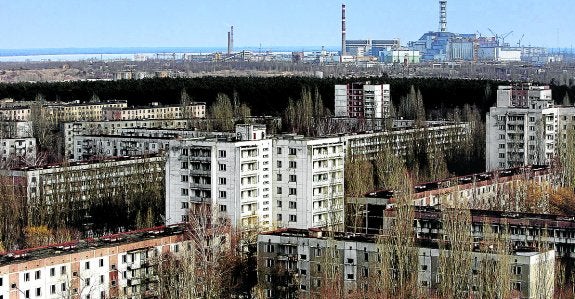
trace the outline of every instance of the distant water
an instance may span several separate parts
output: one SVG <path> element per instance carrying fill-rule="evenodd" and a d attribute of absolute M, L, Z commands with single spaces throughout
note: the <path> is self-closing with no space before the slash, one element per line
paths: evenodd
<path fill-rule="evenodd" d="M 114 47 L 106 48 L 55 48 L 33 49 L 0 49 L 0 61 L 8 62 L 41 61 L 66 61 L 89 60 L 117 60 L 121 59 L 134 60 L 136 53 L 139 58 L 146 57 L 152 58 L 158 53 L 182 55 L 183 54 L 204 54 L 218 52 L 225 52 L 228 48 L 218 47 Z M 256 52 L 281 52 L 302 51 L 309 52 L 322 50 L 322 46 L 279 46 L 277 47 L 246 47 L 233 49 L 237 52 L 242 50 Z M 330 51 L 337 51 L 337 47 L 326 47 L 325 50 Z"/>

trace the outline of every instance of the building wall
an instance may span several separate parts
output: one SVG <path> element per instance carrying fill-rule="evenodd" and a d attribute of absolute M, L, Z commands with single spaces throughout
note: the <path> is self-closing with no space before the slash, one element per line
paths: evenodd
<path fill-rule="evenodd" d="M 374 85 L 367 83 L 353 83 L 345 85 L 335 85 L 335 117 L 350 117 L 370 119 L 389 117 L 390 97 L 390 88 L 389 84 Z"/>
<path fill-rule="evenodd" d="M 72 160 L 74 156 L 74 144 L 73 137 L 81 135 L 114 135 L 118 136 L 122 134 L 123 130 L 127 129 L 148 128 L 179 129 L 184 129 L 188 127 L 189 123 L 187 120 L 181 119 L 166 119 L 162 120 L 139 120 L 117 121 L 105 121 L 83 122 L 69 122 L 62 124 L 64 133 L 65 156 Z"/>
<path fill-rule="evenodd" d="M 3 166 L 10 168 L 15 167 L 33 165 L 37 158 L 36 138 L 0 138 L 0 169 Z"/>
<path fill-rule="evenodd" d="M 496 107 L 491 107 L 486 119 L 486 169 L 490 170 L 515 167 L 530 164 L 551 164 L 553 160 L 558 154 L 559 149 L 567 142 L 566 129 L 572 129 L 575 121 L 575 107 L 554 107 L 550 88 L 541 86 L 514 87 L 500 86 L 497 93 L 498 98 Z"/>
<path fill-rule="evenodd" d="M 305 230 L 281 230 L 267 234 L 258 235 L 258 283 L 263 288 L 267 298 L 276 298 L 280 289 L 274 279 L 278 269 L 287 271 L 286 275 L 291 276 L 290 285 L 280 285 L 285 289 L 292 289 L 307 296 L 317 297 L 321 294 L 322 280 L 326 279 L 324 273 L 330 271 L 342 284 L 344 294 L 365 287 L 370 287 L 370 278 L 377 273 L 379 265 L 378 261 L 380 246 L 372 239 L 341 235 L 334 238 L 322 238 L 309 233 Z M 476 252 L 469 253 L 478 264 L 483 260 L 492 260 L 497 261 L 503 258 L 511 259 L 512 283 L 522 284 L 521 291 L 522 298 L 552 298 L 554 287 L 553 283 L 555 258 L 555 254 L 553 250 L 542 253 L 531 252 L 527 253 L 517 253 L 510 255 L 498 255 L 490 253 Z M 450 254 L 450 251 L 423 247 L 417 247 L 418 257 L 418 286 L 423 292 L 436 290 L 438 286 L 439 268 L 439 254 Z M 469 275 L 479 275 L 480 269 L 472 266 L 468 269 L 461 269 L 461 271 L 469 271 Z M 545 289 L 535 287 L 541 285 L 540 280 L 544 271 L 547 284 L 543 285 Z M 522 269 L 520 275 L 516 275 L 512 272 L 518 267 Z"/>
<path fill-rule="evenodd" d="M 173 252 L 177 254 L 186 248 L 186 242 L 182 240 L 182 235 L 149 238 L 144 238 L 126 243 L 112 244 L 105 246 L 79 250 L 58 250 L 57 247 L 44 249 L 31 249 L 26 252 L 35 258 L 16 259 L 0 266 L 0 276 L 1 280 L 0 295 L 4 298 L 86 298 L 135 297 L 139 298 L 148 295 L 157 295 L 157 275 L 154 271 L 154 266 L 158 261 L 160 254 L 167 252 Z M 173 251 L 178 244 L 178 252 Z"/>

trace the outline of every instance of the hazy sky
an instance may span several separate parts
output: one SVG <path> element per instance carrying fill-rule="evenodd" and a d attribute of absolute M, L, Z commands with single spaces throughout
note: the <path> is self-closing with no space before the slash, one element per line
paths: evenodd
<path fill-rule="evenodd" d="M 235 46 L 260 46 L 264 48 L 274 46 L 338 46 L 340 42 L 340 13 L 342 1 L 326 0 L 293 0 L 287 1 L 269 0 L 124 0 L 0 0 L 0 48 L 122 47 L 153 47 L 157 46 L 196 47 L 211 46 L 226 47 L 228 26 L 235 25 Z M 570 20 L 575 9 L 573 0 L 448 0 L 448 30 L 452 32 L 489 34 L 488 27 L 498 34 L 514 31 L 506 40 L 514 45 L 524 33 L 523 45 L 571 47 L 575 42 L 575 22 Z M 402 44 L 419 38 L 423 32 L 438 30 L 438 0 L 348 0 L 347 4 L 347 39 L 377 39 L 400 38 Z"/>

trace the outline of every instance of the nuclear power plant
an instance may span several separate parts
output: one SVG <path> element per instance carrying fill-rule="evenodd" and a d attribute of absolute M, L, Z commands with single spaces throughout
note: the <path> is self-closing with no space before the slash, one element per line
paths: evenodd
<path fill-rule="evenodd" d="M 424 34 L 416 41 L 409 41 L 405 47 L 401 45 L 399 39 L 346 39 L 346 5 L 342 4 L 342 31 L 341 62 L 366 61 L 378 61 L 388 63 L 404 63 L 462 61 L 472 61 L 477 62 L 484 61 L 507 62 L 519 61 L 534 62 L 547 62 L 548 58 L 546 48 L 520 46 L 521 41 L 514 47 L 504 40 L 511 35 L 513 31 L 503 34 L 497 34 L 488 29 L 493 36 L 484 36 L 477 31 L 476 33 L 456 33 L 448 31 L 447 16 L 448 0 L 439 0 L 439 25 L 437 31 L 430 31 Z"/>

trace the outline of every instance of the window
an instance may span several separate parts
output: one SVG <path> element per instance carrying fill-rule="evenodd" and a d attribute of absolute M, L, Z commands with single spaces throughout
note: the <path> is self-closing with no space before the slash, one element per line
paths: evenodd
<path fill-rule="evenodd" d="M 289 222 L 297 222 L 297 216 L 295 215 L 289 215 Z"/>
<path fill-rule="evenodd" d="M 422 271 L 426 271 L 428 268 L 428 266 L 426 265 L 421 265 L 421 269 Z"/>
<path fill-rule="evenodd" d="M 85 269 L 90 269 L 90 262 L 88 261 L 89 262 L 85 262 Z"/>
<path fill-rule="evenodd" d="M 37 280 L 41 278 L 41 273 L 38 269 L 36 272 L 35 270 L 35 279 Z"/>
<path fill-rule="evenodd" d="M 513 274 L 516 275 L 521 275 L 522 271 L 522 267 L 520 266 L 514 266 L 513 269 Z"/>
<path fill-rule="evenodd" d="M 282 154 L 282 148 L 280 147 L 277 148 L 277 152 L 278 156 L 280 154 Z"/>
<path fill-rule="evenodd" d="M 296 209 L 297 207 L 297 203 L 294 201 L 290 201 L 289 204 L 289 208 L 292 209 Z"/>
<path fill-rule="evenodd" d="M 354 263 L 354 259 L 350 258 L 348 258 L 347 261 L 348 264 L 353 264 Z"/>
<path fill-rule="evenodd" d="M 66 287 L 66 283 L 61 283 L 61 291 L 64 292 L 65 292 L 67 288 Z"/>
<path fill-rule="evenodd" d="M 56 293 L 56 287 L 55 285 L 51 285 L 50 288 L 50 294 L 52 294 L 52 295 Z"/>
<path fill-rule="evenodd" d="M 182 162 L 181 165 L 181 169 L 188 169 L 188 162 Z"/>
<path fill-rule="evenodd" d="M 50 268 L 50 275 L 51 277 L 55 276 L 55 268 Z"/>
<path fill-rule="evenodd" d="M 185 148 L 181 150 L 181 154 L 185 156 L 189 155 L 188 154 L 188 150 L 189 149 Z"/>
<path fill-rule="evenodd" d="M 61 266 L 61 275 L 65 275 L 66 273 L 66 267 L 65 266 Z"/>
<path fill-rule="evenodd" d="M 282 216 L 282 214 L 277 214 L 277 221 L 281 221 L 279 222 L 283 221 Z"/>
<path fill-rule="evenodd" d="M 105 259 L 101 258 L 99 260 L 99 267 L 103 267 L 104 265 L 104 260 Z"/>
<path fill-rule="evenodd" d="M 296 155 L 297 151 L 296 148 L 289 148 L 289 155 Z"/>
<path fill-rule="evenodd" d="M 188 182 L 189 180 L 189 179 L 188 175 L 181 175 L 181 182 Z"/>
<path fill-rule="evenodd" d="M 513 289 L 517 291 L 521 291 L 521 282 L 514 282 L 513 285 Z"/>
<path fill-rule="evenodd" d="M 289 175 L 289 182 L 296 182 L 297 180 L 297 176 L 295 175 Z"/>
<path fill-rule="evenodd" d="M 227 206 L 225 205 L 221 205 L 219 206 L 220 208 L 221 213 L 222 212 L 226 212 L 227 210 Z"/>
<path fill-rule="evenodd" d="M 504 140 L 505 139 L 505 135 L 504 134 L 500 134 L 499 137 L 500 140 Z"/>
<path fill-rule="evenodd" d="M 277 187 L 277 191 L 276 189 L 277 193 L 276 191 L 277 194 L 282 194 L 282 187 Z M 280 206 L 281 208 L 281 205 Z"/>
<path fill-rule="evenodd" d="M 25 296 L 25 298 L 30 298 L 30 291 L 28 290 L 26 290 L 24 294 Z"/>
<path fill-rule="evenodd" d="M 296 188 L 289 188 L 289 195 L 296 195 L 297 193 Z"/>
<path fill-rule="evenodd" d="M 24 273 L 24 281 L 30 281 L 30 273 Z"/>
<path fill-rule="evenodd" d="M 273 244 L 266 244 L 265 248 L 265 252 L 272 253 L 275 251 L 275 248 Z"/>
<path fill-rule="evenodd" d="M 226 156 L 226 151 L 224 150 L 219 150 L 218 155 L 220 158 L 225 158 Z"/>
<path fill-rule="evenodd" d="M 307 260 L 307 255 L 303 254 L 300 254 L 300 259 L 303 260 Z"/>
<path fill-rule="evenodd" d="M 219 197 L 222 198 L 226 198 L 227 196 L 227 192 L 225 191 L 219 191 Z"/>
<path fill-rule="evenodd" d="M 90 284 L 90 278 L 86 278 L 84 281 L 86 286 L 89 286 Z"/>
<path fill-rule="evenodd" d="M 225 177 L 220 177 L 219 180 L 219 184 L 222 185 L 226 185 L 227 180 L 226 179 Z"/>
<path fill-rule="evenodd" d="M 295 169 L 296 167 L 297 169 L 297 165 L 296 161 L 289 161 L 289 168 Z"/>
<path fill-rule="evenodd" d="M 505 144 L 499 144 L 499 148 L 502 149 L 506 148 L 505 147 Z"/>
<path fill-rule="evenodd" d="M 281 168 L 282 166 L 282 161 L 277 161 L 277 168 Z"/>
<path fill-rule="evenodd" d="M 187 215 L 182 215 L 181 217 L 181 221 L 184 222 L 188 222 L 189 220 L 189 216 Z"/>
<path fill-rule="evenodd" d="M 277 174 L 276 180 L 279 181 L 283 180 L 282 179 L 282 175 L 281 174 Z"/>
<path fill-rule="evenodd" d="M 181 209 L 188 209 L 189 207 L 189 203 L 187 202 L 181 202 Z"/>
<path fill-rule="evenodd" d="M 127 255 L 122 255 L 122 263 L 127 263 Z"/>
<path fill-rule="evenodd" d="M 347 275 L 347 279 L 352 280 L 354 279 L 354 274 L 352 273 L 348 273 Z"/>
<path fill-rule="evenodd" d="M 499 153 L 499 158 L 505 158 L 505 153 Z"/>
<path fill-rule="evenodd" d="M 181 195 L 184 196 L 188 196 L 189 194 L 189 190 L 186 188 L 182 188 L 181 191 Z"/>
<path fill-rule="evenodd" d="M 100 275 L 100 284 L 104 284 L 104 279 L 105 281 L 104 276 L 104 275 Z"/>
<path fill-rule="evenodd" d="M 222 171 L 226 171 L 226 164 L 220 163 L 219 164 L 219 170 Z"/>

